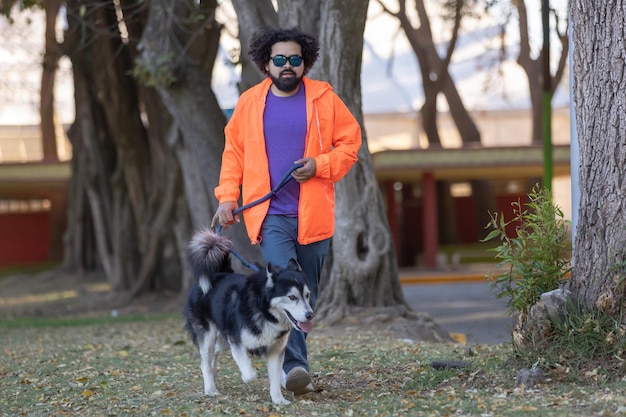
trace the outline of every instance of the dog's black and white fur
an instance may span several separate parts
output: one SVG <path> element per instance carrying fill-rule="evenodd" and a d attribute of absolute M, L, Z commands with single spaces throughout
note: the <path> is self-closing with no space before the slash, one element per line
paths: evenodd
<path fill-rule="evenodd" d="M 229 253 L 233 243 L 205 228 L 194 235 L 189 246 L 189 258 L 196 280 L 189 293 L 184 312 L 187 329 L 200 354 L 205 395 L 219 395 L 215 382 L 218 352 L 230 347 L 234 359 L 241 373 L 243 381 L 247 383 L 255 380 L 257 376 L 249 355 L 266 356 L 271 398 L 275 404 L 288 404 L 281 391 L 282 368 L 285 348 L 291 329 L 309 332 L 312 326 L 313 312 L 309 302 L 310 292 L 306 278 L 297 262 L 292 259 L 286 269 L 276 268 L 270 264 L 265 271 L 246 276 L 234 273 L 231 267 Z"/>

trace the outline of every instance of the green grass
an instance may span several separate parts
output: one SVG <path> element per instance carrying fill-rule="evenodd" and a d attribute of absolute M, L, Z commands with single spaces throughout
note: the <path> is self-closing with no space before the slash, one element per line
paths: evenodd
<path fill-rule="evenodd" d="M 448 260 L 452 260 L 452 255 L 456 253 L 460 255 L 460 264 L 489 263 L 498 263 L 499 261 L 491 250 L 497 246 L 497 245 L 492 242 L 478 242 L 480 243 L 448 245 L 441 245 L 438 250 L 442 253 L 446 254 Z"/>
<path fill-rule="evenodd" d="M 20 265 L 0 267 L 0 278 L 5 277 L 21 274 L 30 274 L 39 272 L 46 271 L 53 269 L 59 266 L 59 262 L 43 262 L 41 263 L 24 265 Z"/>
<path fill-rule="evenodd" d="M 102 324 L 108 324 L 129 323 L 143 321 L 156 321 L 176 318 L 173 314 L 131 314 L 115 317 L 104 316 L 66 317 L 36 318 L 28 317 L 20 317 L 8 319 L 0 321 L 0 329 L 38 328 L 47 327 L 74 327 L 95 325 Z"/>
<path fill-rule="evenodd" d="M 222 396 L 204 397 L 197 353 L 182 328 L 182 318 L 136 316 L 125 320 L 108 318 L 87 322 L 77 319 L 40 326 L 36 320 L 16 326 L 0 326 L 2 357 L 0 367 L 0 416 L 32 415 L 77 416 L 206 416 L 219 415 L 264 416 L 577 416 L 614 415 L 626 402 L 626 383 L 574 379 L 568 383 L 549 380 L 532 390 L 514 386 L 515 372 L 521 366 L 512 361 L 513 353 L 509 344 L 495 346 L 430 343 L 409 343 L 381 336 L 370 329 L 315 330 L 309 338 L 309 351 L 313 377 L 323 391 L 296 398 L 286 395 L 294 403 L 278 407 L 271 404 L 264 362 L 256 359 L 260 380 L 247 385 L 243 383 L 229 353 L 220 357 L 217 384 Z M 436 370 L 430 365 L 433 360 L 462 360 L 470 363 L 466 369 Z"/>

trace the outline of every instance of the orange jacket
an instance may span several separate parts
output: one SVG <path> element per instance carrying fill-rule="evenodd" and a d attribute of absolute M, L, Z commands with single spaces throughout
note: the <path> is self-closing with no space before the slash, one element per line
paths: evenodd
<path fill-rule="evenodd" d="M 308 244 L 332 237 L 334 230 L 334 183 L 342 178 L 357 160 L 357 154 L 361 144 L 361 130 L 359 124 L 328 83 L 303 77 L 306 95 L 307 129 L 304 157 L 313 157 L 316 162 L 316 175 L 300 185 L 300 193 L 298 221 L 298 241 L 302 244 Z M 263 127 L 263 116 L 266 97 L 272 82 L 269 78 L 244 92 L 239 99 L 231 118 L 225 129 L 225 144 L 219 183 L 214 192 L 218 202 L 239 201 L 241 184 L 244 205 L 254 201 L 270 193 L 270 179 Z M 270 206 L 268 200 L 243 212 L 246 229 L 253 245 L 259 242 L 262 223 Z"/>

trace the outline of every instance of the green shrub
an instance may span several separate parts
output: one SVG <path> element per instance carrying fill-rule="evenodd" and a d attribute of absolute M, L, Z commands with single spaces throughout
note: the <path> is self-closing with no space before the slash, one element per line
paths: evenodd
<path fill-rule="evenodd" d="M 500 260 L 498 268 L 506 268 L 506 272 L 496 276 L 492 275 L 486 276 L 490 280 L 498 298 L 508 298 L 508 306 L 510 314 L 519 313 L 527 314 L 532 306 L 538 301 L 542 293 L 559 288 L 570 272 L 571 247 L 568 223 L 563 217 L 562 211 L 553 202 L 551 194 L 546 188 L 540 191 L 536 185 L 528 196 L 528 202 L 523 204 L 519 201 L 513 204 L 513 219 L 506 221 L 502 213 L 494 213 L 490 215 L 491 219 L 486 228 L 492 229 L 483 242 L 499 238 L 500 244 L 489 251 L 496 252 L 496 258 Z M 505 229 L 512 224 L 516 225 L 516 237 L 508 236 Z"/>
<path fill-rule="evenodd" d="M 543 293 L 562 287 L 571 270 L 571 247 L 568 222 L 563 219 L 563 213 L 553 202 L 550 192 L 544 189 L 540 191 L 535 187 L 529 195 L 527 203 L 513 203 L 513 218 L 507 221 L 502 214 L 493 214 L 487 228 L 491 230 L 483 241 L 499 240 L 499 245 L 492 249 L 505 272 L 495 276 L 488 276 L 498 298 L 508 298 L 509 313 L 518 315 L 514 332 L 525 339 L 523 345 L 514 345 L 515 358 L 520 366 L 533 364 L 549 370 L 552 379 L 573 382 L 583 381 L 601 383 L 621 378 L 626 368 L 626 329 L 623 307 L 620 303 L 618 314 L 614 316 L 590 309 L 574 300 L 559 314 L 548 317 L 548 323 L 539 323 L 529 314 L 531 307 L 537 303 Z M 626 262 L 613 265 L 610 270 L 619 286 L 626 278 Z M 515 224 L 515 236 L 510 238 L 505 231 Z"/>

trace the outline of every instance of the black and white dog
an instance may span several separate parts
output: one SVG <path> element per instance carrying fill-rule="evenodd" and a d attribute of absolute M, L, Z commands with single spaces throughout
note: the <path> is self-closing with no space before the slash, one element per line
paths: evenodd
<path fill-rule="evenodd" d="M 241 373 L 243 381 L 247 383 L 255 380 L 257 376 L 249 355 L 266 356 L 271 398 L 275 404 L 288 404 L 281 391 L 282 368 L 285 348 L 291 329 L 308 332 L 312 329 L 313 311 L 309 302 L 310 292 L 307 279 L 298 262 L 292 259 L 286 269 L 278 268 L 268 264 L 266 271 L 248 275 L 235 274 L 231 267 L 229 255 L 232 244 L 229 240 L 205 229 L 194 234 L 189 246 L 189 258 L 196 280 L 189 293 L 184 312 L 187 329 L 200 354 L 205 395 L 219 395 L 215 382 L 218 353 L 230 347 L 234 359 Z"/>

